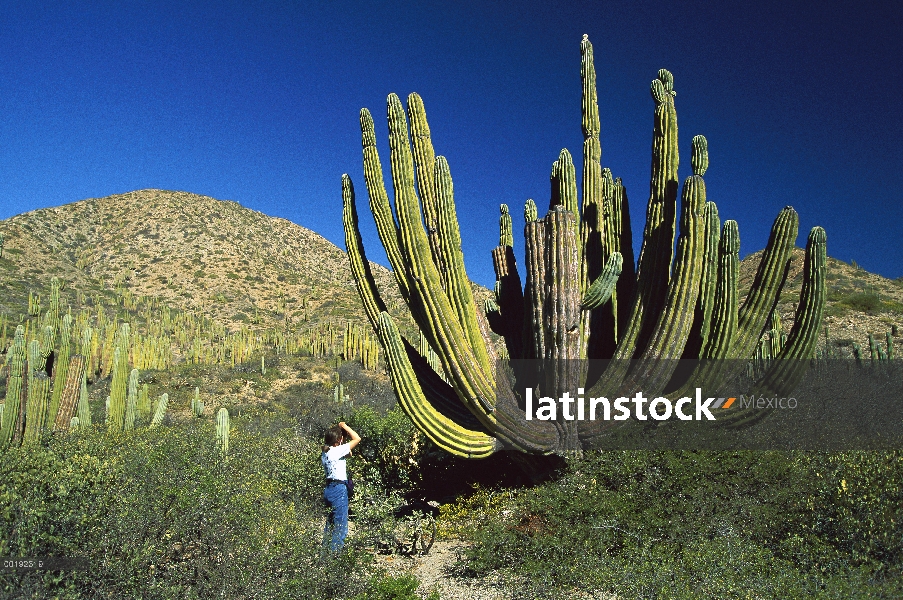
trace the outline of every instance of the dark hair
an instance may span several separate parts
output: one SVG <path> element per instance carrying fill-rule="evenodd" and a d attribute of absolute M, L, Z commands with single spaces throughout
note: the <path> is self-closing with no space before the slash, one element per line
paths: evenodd
<path fill-rule="evenodd" d="M 342 430 L 340 426 L 336 425 L 326 431 L 325 436 L 325 444 L 323 448 L 324 452 L 328 451 L 329 448 L 333 446 L 338 442 L 343 439 L 344 435 Z"/>

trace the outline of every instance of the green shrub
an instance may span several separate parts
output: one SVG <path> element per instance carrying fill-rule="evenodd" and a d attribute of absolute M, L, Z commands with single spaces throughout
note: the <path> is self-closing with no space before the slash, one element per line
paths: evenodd
<path fill-rule="evenodd" d="M 52 440 L 45 447 L 13 448 L 0 454 L 0 554 L 8 556 L 63 556 L 87 558 L 89 570 L 57 573 L 35 572 L 0 575 L 0 597 L 37 597 L 246 598 L 350 598 L 369 589 L 374 569 L 370 555 L 351 549 L 325 564 L 320 560 L 322 471 L 317 448 L 287 432 L 268 438 L 235 429 L 227 461 L 219 456 L 212 424 L 196 420 L 190 426 L 136 430 L 112 437 L 93 430 Z"/>
<path fill-rule="evenodd" d="M 881 301 L 877 294 L 866 292 L 858 292 L 847 295 L 840 300 L 841 303 L 861 312 L 872 312 L 878 309 L 881 305 Z"/>
<path fill-rule="evenodd" d="M 598 452 L 572 463 L 560 479 L 520 493 L 510 510 L 479 526 L 473 533 L 475 543 L 458 567 L 473 574 L 506 570 L 528 596 L 555 597 L 576 586 L 623 597 L 706 598 L 785 597 L 856 597 L 869 594 L 895 598 L 903 588 L 900 577 L 903 554 L 903 460 L 898 452 L 841 454 L 756 452 Z M 533 590 L 531 582 L 543 582 L 543 590 Z"/>

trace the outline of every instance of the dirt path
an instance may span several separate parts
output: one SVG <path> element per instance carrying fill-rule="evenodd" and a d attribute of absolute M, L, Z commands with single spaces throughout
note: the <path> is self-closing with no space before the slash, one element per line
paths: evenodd
<path fill-rule="evenodd" d="M 456 576 L 451 569 L 458 559 L 458 554 L 464 547 L 464 543 L 456 540 L 444 541 L 437 540 L 427 555 L 410 557 L 398 555 L 379 556 L 377 560 L 393 573 L 411 572 L 421 581 L 420 593 L 425 597 L 436 588 L 442 600 L 501 600 L 511 598 L 511 593 L 507 592 L 504 583 L 498 578 L 488 577 L 479 579 Z"/>

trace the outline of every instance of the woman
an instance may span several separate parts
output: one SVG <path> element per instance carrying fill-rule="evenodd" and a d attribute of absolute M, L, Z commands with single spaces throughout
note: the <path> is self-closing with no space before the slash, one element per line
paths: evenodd
<path fill-rule="evenodd" d="M 324 467 L 326 479 L 326 486 L 324 492 L 324 498 L 329 508 L 329 512 L 324 530 L 324 545 L 328 543 L 331 550 L 335 553 L 342 548 L 347 534 L 348 520 L 348 498 L 346 457 L 361 440 L 360 436 L 342 421 L 336 426 L 331 428 L 326 432 L 321 461 Z M 351 441 L 344 443 L 344 433 L 347 433 Z"/>

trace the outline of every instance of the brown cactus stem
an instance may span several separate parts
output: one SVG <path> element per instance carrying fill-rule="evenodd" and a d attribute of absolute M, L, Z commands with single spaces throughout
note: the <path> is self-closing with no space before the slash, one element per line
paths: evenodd
<path fill-rule="evenodd" d="M 75 415 L 80 395 L 82 381 L 84 377 L 86 368 L 86 362 L 84 357 L 80 355 L 73 355 L 70 359 L 65 385 L 61 393 L 58 413 L 56 414 L 55 429 L 61 431 L 66 431 L 69 429 L 72 417 Z"/>
<path fill-rule="evenodd" d="M 546 351 L 546 343 L 543 322 L 543 308 L 547 299 L 545 254 L 546 244 L 546 224 L 544 220 L 537 220 L 526 223 L 525 227 L 526 269 L 525 301 L 527 308 L 525 328 L 527 332 L 525 340 L 529 340 L 528 350 L 530 354 L 525 354 L 525 358 L 544 359 Z"/>
<path fill-rule="evenodd" d="M 548 294 L 543 317 L 544 336 L 547 341 L 544 367 L 545 381 L 541 390 L 543 395 L 558 398 L 564 391 L 575 391 L 583 382 L 585 361 L 580 360 L 580 305 L 581 293 L 579 287 L 577 237 L 577 225 L 575 216 L 566 204 L 552 209 L 546 217 L 547 230 L 545 271 Z M 578 451 L 577 422 L 561 419 L 556 422 L 561 439 L 560 448 L 565 451 Z"/>
<path fill-rule="evenodd" d="M 750 291 L 738 314 L 738 332 L 731 351 L 731 358 L 744 359 L 751 358 L 765 327 L 768 317 L 776 304 L 785 281 L 798 231 L 799 217 L 793 207 L 787 206 L 780 212 L 773 225 L 770 236 Z"/>

